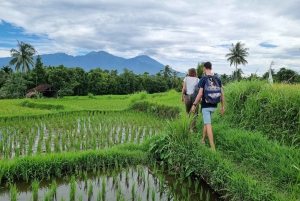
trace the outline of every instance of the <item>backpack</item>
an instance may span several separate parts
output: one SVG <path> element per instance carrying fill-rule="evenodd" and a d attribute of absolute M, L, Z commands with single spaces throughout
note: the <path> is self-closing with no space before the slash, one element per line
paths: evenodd
<path fill-rule="evenodd" d="M 215 104 L 219 103 L 221 100 L 221 92 L 222 94 L 221 88 L 215 76 L 206 76 L 206 79 L 204 89 L 204 98 L 206 103 Z"/>
<path fill-rule="evenodd" d="M 196 85 L 195 85 L 193 94 L 191 95 L 193 102 L 195 100 L 198 94 L 199 90 L 198 84 Z"/>
<path fill-rule="evenodd" d="M 193 102 L 196 98 L 198 94 L 199 90 L 198 83 L 197 83 L 194 88 L 194 90 L 192 94 L 191 93 L 191 98 Z M 186 84 L 187 86 L 187 81 Z M 199 83 L 199 80 L 198 81 Z M 186 94 L 186 91 L 185 92 Z"/>

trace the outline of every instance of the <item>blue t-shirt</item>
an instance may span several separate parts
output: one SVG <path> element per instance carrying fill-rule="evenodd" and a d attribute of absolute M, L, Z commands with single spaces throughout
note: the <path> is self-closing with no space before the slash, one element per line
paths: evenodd
<path fill-rule="evenodd" d="M 203 77 L 202 77 L 199 82 L 198 85 L 199 88 L 203 88 L 203 93 L 204 95 L 204 91 L 206 80 L 208 77 L 212 77 L 212 75 L 208 75 Z M 201 107 L 202 108 L 218 107 L 217 106 L 217 104 L 206 103 L 204 98 L 202 94 Z M 216 80 L 219 84 L 220 88 L 222 88 L 222 83 L 220 79 L 221 78 L 219 78 L 216 76 L 214 76 Z"/>

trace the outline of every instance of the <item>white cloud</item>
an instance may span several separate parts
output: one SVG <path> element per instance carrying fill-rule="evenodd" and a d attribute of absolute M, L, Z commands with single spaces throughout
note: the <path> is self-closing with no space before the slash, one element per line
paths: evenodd
<path fill-rule="evenodd" d="M 2 49 L 1 47 L 0 52 L 1 57 L 10 57 L 11 56 L 10 53 L 10 49 Z"/>
<path fill-rule="evenodd" d="M 38 0 L 33 4 L 30 0 L 12 0 L 8 1 L 0 0 L 1 4 L 0 11 L 0 19 L 24 29 L 25 34 L 40 36 L 40 40 L 30 40 L 30 44 L 34 46 L 40 54 L 63 52 L 73 55 L 77 55 L 86 52 L 103 50 L 118 56 L 129 58 L 142 54 L 146 54 L 165 65 L 169 65 L 174 69 L 184 72 L 191 67 L 196 67 L 198 62 L 211 61 L 215 72 L 230 74 L 234 69 L 226 60 L 225 55 L 229 50 L 227 45 L 241 41 L 249 48 L 248 66 L 240 66 L 246 75 L 256 72 L 262 74 L 267 71 L 271 61 L 275 61 L 274 68 L 286 67 L 299 71 L 300 67 L 300 15 L 298 10 L 299 0 L 282 1 L 250 0 L 241 1 L 233 0 L 216 0 L 208 1 L 200 0 L 186 1 L 180 0 L 172 1 L 143 1 L 133 0 L 129 1 L 111 0 L 54 0 L 50 1 Z M 263 42 L 278 46 L 275 48 L 265 48 L 258 45 Z M 0 43 L 0 56 L 3 57 L 8 55 Z"/>

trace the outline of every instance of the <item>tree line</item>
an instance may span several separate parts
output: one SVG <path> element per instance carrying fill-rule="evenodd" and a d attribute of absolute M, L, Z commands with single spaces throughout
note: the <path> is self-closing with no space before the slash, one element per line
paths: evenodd
<path fill-rule="evenodd" d="M 42 84 L 50 84 L 58 90 L 60 97 L 65 96 L 84 96 L 90 93 L 94 95 L 121 94 L 130 94 L 141 91 L 145 91 L 148 93 L 153 93 L 164 92 L 174 88 L 177 92 L 182 90 L 183 78 L 178 76 L 178 72 L 172 70 L 168 64 L 164 69 L 158 72 L 154 75 L 151 75 L 147 72 L 138 75 L 126 68 L 120 73 L 116 70 L 107 70 L 99 68 L 93 69 L 87 72 L 82 67 L 69 68 L 63 65 L 57 66 L 44 66 L 39 54 L 34 62 L 33 55 L 37 53 L 32 45 L 18 41 L 18 49 L 11 49 L 11 53 L 12 59 L 7 66 L 3 66 L 0 71 L 0 98 L 23 98 L 29 89 L 31 89 Z M 225 55 L 230 64 L 235 66 L 235 69 L 230 76 L 225 74 L 219 76 L 224 84 L 234 81 L 244 79 L 268 79 L 269 72 L 267 72 L 261 77 L 254 74 L 248 77 L 242 77 L 243 71 L 236 67 L 241 64 L 247 64 L 245 57 L 248 56 L 248 49 L 239 41 L 229 49 L 231 52 Z M 273 80 L 277 82 L 300 83 L 300 76 L 294 71 L 286 68 L 282 68 L 276 73 L 272 70 Z M 197 70 L 198 75 L 203 75 L 203 63 L 198 63 Z M 10 67 L 15 64 L 15 71 Z M 30 66 L 34 67 L 31 70 Z"/>
<path fill-rule="evenodd" d="M 0 73 L 0 98 L 19 98 L 24 97 L 28 90 L 33 88 L 42 84 L 50 84 L 58 90 L 59 96 L 81 96 L 88 95 L 88 93 L 95 95 L 118 94 L 130 94 L 141 91 L 146 91 L 149 93 L 165 92 L 171 89 L 180 90 L 182 85 L 182 78 L 177 77 L 178 72 L 173 72 L 168 65 L 161 71 L 154 75 L 151 75 L 147 72 L 138 75 L 124 67 L 122 74 L 115 70 L 104 70 L 100 68 L 91 69 L 91 70 L 87 72 L 81 67 L 69 68 L 63 65 L 57 66 L 44 66 L 39 55 L 35 63 L 34 67 L 25 71 L 14 71 L 8 66 L 2 67 Z"/>

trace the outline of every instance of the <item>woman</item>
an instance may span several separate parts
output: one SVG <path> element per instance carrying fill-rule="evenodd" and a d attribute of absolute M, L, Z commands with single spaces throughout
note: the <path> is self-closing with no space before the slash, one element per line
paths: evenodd
<path fill-rule="evenodd" d="M 182 94 L 181 100 L 184 104 L 185 102 L 186 112 L 188 114 L 190 114 L 190 111 L 192 107 L 194 100 L 192 99 L 192 95 L 194 92 L 194 87 L 198 85 L 199 79 L 197 76 L 197 73 L 195 68 L 191 68 L 188 72 L 188 76 L 185 77 L 183 81 Z M 198 114 L 198 105 L 197 108 L 195 110 L 195 115 L 191 123 L 190 132 L 193 133 L 194 131 L 195 123 L 196 123 L 195 121 Z"/>

